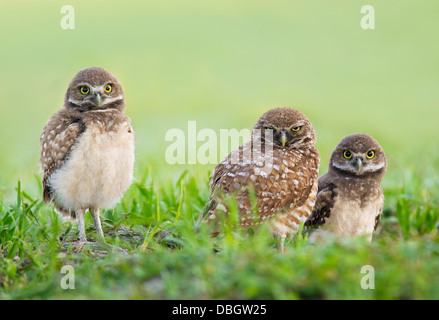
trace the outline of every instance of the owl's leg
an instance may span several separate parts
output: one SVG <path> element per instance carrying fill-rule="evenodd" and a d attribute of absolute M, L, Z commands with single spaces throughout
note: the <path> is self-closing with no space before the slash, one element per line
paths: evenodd
<path fill-rule="evenodd" d="M 280 235 L 276 237 L 275 236 L 276 242 L 276 246 L 278 250 L 278 252 L 282 253 L 285 252 L 284 245 L 286 237 L 286 235 Z"/>
<path fill-rule="evenodd" d="M 105 243 L 105 240 L 103 232 L 101 225 L 100 217 L 100 213 L 99 209 L 95 208 L 91 208 L 90 211 L 91 214 L 93 219 L 95 229 L 98 234 L 99 240 Z"/>
<path fill-rule="evenodd" d="M 87 241 L 86 235 L 85 232 L 85 210 L 81 209 L 79 209 L 75 211 L 76 218 L 78 222 L 79 236 L 80 243 L 86 243 Z"/>

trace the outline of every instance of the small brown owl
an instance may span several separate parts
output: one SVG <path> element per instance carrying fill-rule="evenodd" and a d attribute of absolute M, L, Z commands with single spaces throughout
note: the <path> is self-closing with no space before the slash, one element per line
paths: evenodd
<path fill-rule="evenodd" d="M 124 113 L 125 104 L 122 88 L 118 80 L 109 72 L 101 68 L 94 67 L 81 70 L 73 78 L 66 92 L 64 106 L 46 123 L 40 138 L 41 153 L 40 162 L 44 173 L 43 182 L 43 199 L 46 204 L 52 202 L 58 213 L 64 216 L 69 216 L 78 220 L 80 240 L 81 244 L 87 241 L 85 233 L 84 216 L 87 208 L 91 213 L 97 233 L 102 240 L 104 239 L 99 214 L 99 208 L 112 208 L 120 199 L 132 182 L 134 158 L 134 135 L 130 120 Z"/>
<path fill-rule="evenodd" d="M 200 217 L 199 223 L 204 216 L 207 221 L 214 221 L 216 217 L 217 210 L 228 212 L 226 197 L 232 196 L 236 198 L 239 209 L 241 227 L 246 228 L 253 227 L 269 219 L 273 229 L 274 235 L 281 239 L 279 249 L 283 251 L 283 242 L 288 235 L 294 235 L 297 231 L 301 222 L 305 222 L 311 212 L 316 198 L 319 161 L 320 157 L 318 151 L 315 147 L 316 137 L 312 124 L 305 115 L 294 109 L 286 107 L 271 109 L 261 116 L 254 126 L 252 133 L 251 140 L 233 151 L 218 164 L 212 173 L 210 184 L 210 197 L 206 205 L 204 212 Z M 256 198 L 257 215 L 252 209 L 252 194 Z"/>
<path fill-rule="evenodd" d="M 313 242 L 331 235 L 336 237 L 355 236 L 365 235 L 370 240 L 378 225 L 383 208 L 384 198 L 380 183 L 385 175 L 387 163 L 385 154 L 379 143 L 369 135 L 363 134 L 353 134 L 342 139 L 333 152 L 330 159 L 328 172 L 321 177 L 318 182 L 318 189 L 317 200 L 311 215 L 305 225 L 309 227 L 314 226 L 320 228 L 311 232 L 309 241 Z"/>

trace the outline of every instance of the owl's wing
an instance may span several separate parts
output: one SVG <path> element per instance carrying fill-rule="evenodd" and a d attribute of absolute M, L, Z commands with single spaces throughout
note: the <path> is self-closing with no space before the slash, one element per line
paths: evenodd
<path fill-rule="evenodd" d="M 40 138 L 41 155 L 40 158 L 41 167 L 44 173 L 42 185 L 43 193 L 43 200 L 47 205 L 52 199 L 52 191 L 49 184 L 49 180 L 54 171 L 60 168 L 67 159 L 73 146 L 76 142 L 78 137 L 84 132 L 86 126 L 78 113 L 69 111 L 71 110 L 62 109 L 50 119 L 44 128 Z"/>
<path fill-rule="evenodd" d="M 384 196 L 382 196 L 381 199 L 381 203 L 379 211 L 376 217 L 375 218 L 375 223 L 373 232 L 375 232 L 377 229 L 379 224 L 383 209 L 384 203 Z"/>
<path fill-rule="evenodd" d="M 373 232 L 375 232 L 377 230 L 379 223 L 381 215 L 381 213 L 375 217 L 375 223 Z"/>
<path fill-rule="evenodd" d="M 196 224 L 196 229 L 198 229 L 204 219 L 214 213 L 223 195 L 234 191 L 236 184 L 232 183 L 233 179 L 240 184 L 245 184 L 248 177 L 247 175 L 238 174 L 244 162 L 235 161 L 235 157 L 238 157 L 240 153 L 247 148 L 247 144 L 244 144 L 230 153 L 227 157 L 220 161 L 211 173 L 210 188 L 210 195 L 202 212 Z M 246 164 L 250 166 L 250 162 Z"/>
<path fill-rule="evenodd" d="M 332 182 L 325 183 L 323 177 L 319 181 L 317 196 L 315 204 L 311 214 L 305 224 L 306 227 L 318 226 L 324 224 L 327 218 L 329 218 L 338 194 L 338 187 Z"/>
<path fill-rule="evenodd" d="M 304 206 L 310 196 L 312 190 L 315 186 L 317 178 L 318 159 L 312 159 L 297 154 L 293 155 L 287 154 L 274 157 L 266 157 L 265 153 L 251 146 L 251 141 L 235 150 L 218 164 L 213 172 L 210 184 L 211 190 L 210 197 L 203 212 L 203 217 L 206 216 L 212 219 L 217 208 L 222 205 L 227 209 L 228 201 L 223 201 L 224 195 L 234 194 L 237 202 L 242 227 L 251 227 L 282 212 L 286 209 L 290 212 Z"/>

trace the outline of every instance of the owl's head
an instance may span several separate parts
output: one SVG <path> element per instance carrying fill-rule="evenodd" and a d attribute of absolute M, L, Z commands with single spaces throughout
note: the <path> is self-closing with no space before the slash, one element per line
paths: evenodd
<path fill-rule="evenodd" d="M 384 176 L 387 164 L 386 156 L 380 144 L 372 137 L 366 134 L 353 134 L 342 139 L 336 147 L 331 156 L 329 163 L 330 169 L 352 176 L 361 177 L 370 175 L 371 176 Z"/>
<path fill-rule="evenodd" d="M 111 73 L 104 69 L 99 67 L 91 67 L 79 71 L 71 81 L 65 96 L 65 106 L 78 109 L 81 111 L 100 110 L 113 108 L 122 111 L 124 108 L 124 97 L 122 88 L 119 82 Z"/>
<path fill-rule="evenodd" d="M 252 134 L 254 138 L 272 142 L 274 147 L 283 148 L 297 148 L 312 145 L 316 143 L 316 137 L 314 129 L 311 123 L 305 115 L 295 109 L 287 107 L 278 107 L 268 111 L 261 116 L 254 126 Z"/>

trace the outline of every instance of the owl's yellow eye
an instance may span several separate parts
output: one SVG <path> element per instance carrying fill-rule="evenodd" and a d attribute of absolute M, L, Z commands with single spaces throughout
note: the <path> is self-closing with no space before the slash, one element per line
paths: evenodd
<path fill-rule="evenodd" d="M 80 87 L 80 92 L 85 95 L 89 93 L 90 89 L 88 87 L 84 86 Z"/>
<path fill-rule="evenodd" d="M 112 86 L 110 85 L 106 85 L 104 89 L 106 93 L 110 93 L 112 90 Z"/>
<path fill-rule="evenodd" d="M 368 151 L 366 155 L 368 159 L 370 159 L 374 157 L 375 156 L 375 152 L 373 150 L 369 150 L 371 151 Z"/>
<path fill-rule="evenodd" d="M 346 159 L 350 159 L 352 157 L 352 153 L 348 150 L 345 150 L 343 154 Z"/>
<path fill-rule="evenodd" d="M 300 130 L 301 128 L 301 126 L 295 126 L 297 127 L 293 127 L 292 130 L 292 131 L 296 132 Z"/>
<path fill-rule="evenodd" d="M 265 127 L 264 129 L 268 131 L 271 131 L 274 130 L 270 127 Z"/>

